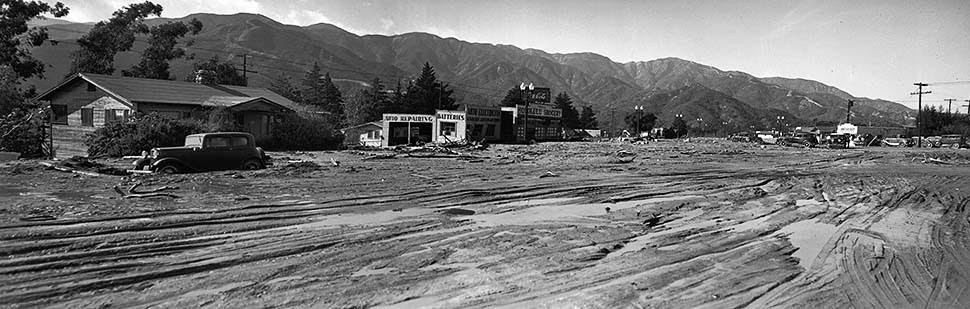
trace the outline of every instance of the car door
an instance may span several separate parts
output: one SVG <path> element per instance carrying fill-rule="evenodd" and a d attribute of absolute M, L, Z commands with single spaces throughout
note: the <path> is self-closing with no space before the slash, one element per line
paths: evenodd
<path fill-rule="evenodd" d="M 230 139 L 228 136 L 213 135 L 209 136 L 206 136 L 203 149 L 199 151 L 197 158 L 198 169 L 207 171 L 220 170 L 224 170 L 232 168 L 232 161 L 229 157 L 231 153 L 231 148 Z"/>
<path fill-rule="evenodd" d="M 227 158 L 227 161 L 232 161 L 232 168 L 238 168 L 242 167 L 243 163 L 253 155 L 251 151 L 253 147 L 251 146 L 252 142 L 248 136 L 244 135 L 236 135 L 231 137 L 230 143 L 231 145 L 231 152 Z"/>

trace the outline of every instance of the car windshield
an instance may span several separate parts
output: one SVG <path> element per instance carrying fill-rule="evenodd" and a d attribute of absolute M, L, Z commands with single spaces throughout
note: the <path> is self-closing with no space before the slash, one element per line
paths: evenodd
<path fill-rule="evenodd" d="M 202 141 L 202 137 L 200 136 L 187 136 L 185 140 L 184 146 L 189 147 L 202 147 L 203 142 Z"/>

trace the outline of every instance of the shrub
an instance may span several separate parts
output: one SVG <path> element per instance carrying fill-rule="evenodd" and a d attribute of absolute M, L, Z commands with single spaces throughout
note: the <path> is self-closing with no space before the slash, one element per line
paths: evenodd
<path fill-rule="evenodd" d="M 313 150 L 336 149 L 340 147 L 343 137 L 340 133 L 336 131 L 332 122 L 319 115 L 300 113 L 287 113 L 274 117 L 272 127 L 271 138 L 258 141 L 256 145 L 271 150 Z"/>
<path fill-rule="evenodd" d="M 87 137 L 85 144 L 88 148 L 88 156 L 110 156 L 117 157 L 127 155 L 137 155 L 142 151 L 157 147 L 183 146 L 185 136 L 203 132 L 203 127 L 199 122 L 192 120 L 175 120 L 152 113 L 147 115 L 138 115 L 125 121 L 116 121 L 107 123 L 102 127 L 97 129 Z"/>
<path fill-rule="evenodd" d="M 44 132 L 44 119 L 48 118 L 48 114 L 43 108 L 17 108 L 5 115 L 0 120 L 0 151 L 4 151 L 19 152 L 23 158 L 36 158 L 46 156 L 45 152 L 46 136 Z"/>

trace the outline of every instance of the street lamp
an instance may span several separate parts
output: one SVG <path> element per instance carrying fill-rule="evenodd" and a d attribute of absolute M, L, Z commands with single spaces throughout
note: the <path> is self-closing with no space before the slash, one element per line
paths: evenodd
<path fill-rule="evenodd" d="M 637 137 L 641 137 L 641 126 L 642 112 L 644 107 L 642 105 L 638 105 L 633 108 L 637 111 Z"/>

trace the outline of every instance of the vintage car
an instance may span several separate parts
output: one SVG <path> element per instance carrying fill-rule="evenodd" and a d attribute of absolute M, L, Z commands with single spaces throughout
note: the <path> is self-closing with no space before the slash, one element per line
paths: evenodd
<path fill-rule="evenodd" d="M 966 137 L 959 134 L 947 134 L 949 135 L 944 135 L 940 137 L 940 139 L 935 146 L 943 148 L 955 148 L 953 149 L 962 148 L 968 148 Z"/>
<path fill-rule="evenodd" d="M 777 135 L 775 132 L 767 131 L 756 131 L 756 135 L 760 140 L 762 143 L 767 144 L 775 144 L 777 140 Z"/>
<path fill-rule="evenodd" d="M 898 137 L 892 137 L 888 138 L 881 139 L 881 146 L 886 147 L 905 147 L 912 146 L 912 145 L 909 139 Z"/>
<path fill-rule="evenodd" d="M 749 132 L 738 132 L 740 133 L 735 133 L 729 136 L 728 139 L 732 141 L 739 142 L 756 142 L 760 143 L 761 141 L 756 134 Z"/>
<path fill-rule="evenodd" d="M 778 137 L 775 144 L 782 146 L 793 147 L 812 147 L 816 145 L 816 144 L 804 138 L 795 136 L 784 136 L 782 137 Z"/>
<path fill-rule="evenodd" d="M 255 146 L 254 138 L 250 133 L 236 132 L 217 132 L 187 135 L 183 146 L 155 148 L 144 154 L 144 157 L 135 162 L 136 169 L 145 169 L 156 172 L 169 173 L 194 172 L 239 169 L 248 170 L 261 169 L 272 163 L 270 159 L 261 148 Z"/>

